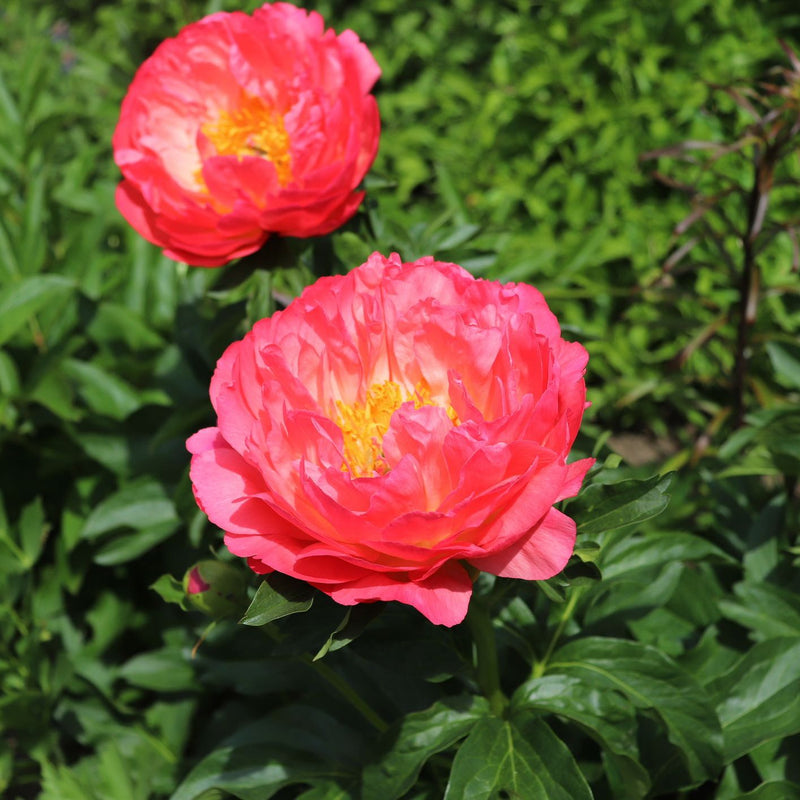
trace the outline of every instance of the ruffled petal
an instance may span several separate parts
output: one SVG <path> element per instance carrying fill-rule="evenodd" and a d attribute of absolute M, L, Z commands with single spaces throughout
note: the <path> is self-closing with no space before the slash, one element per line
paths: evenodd
<path fill-rule="evenodd" d="M 458 564 L 449 564 L 422 581 L 400 580 L 388 574 L 374 574 L 352 583 L 329 591 L 332 598 L 343 605 L 353 605 L 364 602 L 395 600 L 413 606 L 433 623 L 450 627 L 462 622 L 467 612 L 472 590 L 472 581 L 464 569 Z"/>
<path fill-rule="evenodd" d="M 470 558 L 470 564 L 478 569 L 501 577 L 518 578 L 526 580 L 543 580 L 553 577 L 565 567 L 573 551 L 576 537 L 576 525 L 574 521 L 558 510 L 551 508 L 542 521 L 527 535 L 510 547 L 483 558 Z"/>

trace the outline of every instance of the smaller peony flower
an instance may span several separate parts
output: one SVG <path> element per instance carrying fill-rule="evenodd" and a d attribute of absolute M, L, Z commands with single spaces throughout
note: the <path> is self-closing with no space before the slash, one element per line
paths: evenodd
<path fill-rule="evenodd" d="M 353 32 L 325 30 L 322 17 L 284 2 L 258 8 L 253 14 L 218 12 L 185 27 L 176 38 L 165 40 L 137 72 L 123 102 L 113 139 L 114 157 L 125 178 L 117 188 L 116 203 L 123 216 L 145 238 L 164 249 L 169 257 L 198 266 L 217 266 L 257 250 L 272 233 L 301 237 L 325 234 L 340 226 L 356 212 L 364 193 L 356 191 L 377 153 L 380 124 L 376 101 L 370 92 L 381 72 L 373 56 Z"/>
<path fill-rule="evenodd" d="M 415 607 L 432 622 L 452 626 L 466 615 L 475 570 L 530 580 L 548 579 L 565 567 L 575 545 L 576 523 L 552 505 L 576 494 L 593 460 L 566 461 L 586 408 L 585 348 L 562 339 L 558 323 L 539 291 L 529 286 L 478 281 L 461 267 L 427 258 L 403 264 L 396 254 L 387 259 L 377 253 L 348 275 L 320 279 L 284 310 L 257 323 L 244 339 L 231 345 L 218 361 L 210 392 L 218 423 L 190 437 L 191 475 L 196 500 L 212 522 L 224 530 L 226 546 L 259 573 L 278 571 L 308 582 L 344 605 L 392 599 Z"/>

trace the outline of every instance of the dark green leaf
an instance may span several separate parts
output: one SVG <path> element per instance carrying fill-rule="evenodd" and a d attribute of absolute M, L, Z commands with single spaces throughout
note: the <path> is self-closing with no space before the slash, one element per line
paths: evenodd
<path fill-rule="evenodd" d="M 173 503 L 169 498 L 163 486 L 156 481 L 147 479 L 125 486 L 98 505 L 87 518 L 82 534 L 83 539 L 93 540 L 117 528 L 131 528 L 139 530 L 167 524 L 177 524 L 179 520 Z"/>
<path fill-rule="evenodd" d="M 718 547 L 705 539 L 688 533 L 678 532 L 654 533 L 620 537 L 610 542 L 602 549 L 598 560 L 605 580 L 609 581 L 639 570 L 651 568 L 664 564 L 701 561 L 709 558 L 724 563 L 735 563 L 733 559 Z"/>
<path fill-rule="evenodd" d="M 240 623 L 251 626 L 262 626 L 281 618 L 294 614 L 308 611 L 313 603 L 313 589 L 307 584 L 276 573 L 274 573 L 261 583 L 252 601 Z"/>
<path fill-rule="evenodd" d="M 267 800 L 283 787 L 299 783 L 309 783 L 316 779 L 326 777 L 330 770 L 318 762 L 300 758 L 294 753 L 272 744 L 236 746 L 228 746 L 215 751 L 201 761 L 189 774 L 172 796 L 170 800 L 195 800 L 209 790 L 215 789 L 230 793 L 241 800 Z"/>
<path fill-rule="evenodd" d="M 88 328 L 89 335 L 96 341 L 100 343 L 107 343 L 122 342 L 129 348 L 136 350 L 154 349 L 163 348 L 165 344 L 164 339 L 134 311 L 118 303 L 105 302 L 98 306 L 96 314 Z"/>
<path fill-rule="evenodd" d="M 673 474 L 658 476 L 642 481 L 628 480 L 613 484 L 593 484 L 583 491 L 580 497 L 580 513 L 576 512 L 579 533 L 590 536 L 597 535 L 607 531 L 613 531 L 636 524 L 656 516 L 666 508 L 669 502 L 667 491 L 673 479 Z"/>
<path fill-rule="evenodd" d="M 323 780 L 321 781 L 312 781 L 312 788 L 298 796 L 296 800 L 359 800 L 361 796 L 357 786 L 354 782 L 347 786 L 342 786 L 337 782 L 330 780 Z"/>
<path fill-rule="evenodd" d="M 800 785 L 786 781 L 773 781 L 764 783 L 746 794 L 739 795 L 735 800 L 800 800 Z"/>
<path fill-rule="evenodd" d="M 36 275 L 24 279 L 11 287 L 6 287 L 0 300 L 0 345 L 5 343 L 33 317 L 40 311 L 65 296 L 74 289 L 74 283 L 69 279 L 56 275 Z"/>
<path fill-rule="evenodd" d="M 144 404 L 134 388 L 121 378 L 105 371 L 95 364 L 74 359 L 66 359 L 63 364 L 64 373 L 76 382 L 77 391 L 92 411 L 116 420 L 123 420 Z"/>
<path fill-rule="evenodd" d="M 193 688 L 196 682 L 195 672 L 185 653 L 173 648 L 163 648 L 165 649 L 140 654 L 127 661 L 119 670 L 120 676 L 133 685 L 158 691 L 178 691 Z"/>
<path fill-rule="evenodd" d="M 800 637 L 769 639 L 752 647 L 733 668 L 708 686 L 709 691 L 717 698 L 717 711 L 722 725 L 726 761 L 732 761 L 763 743 L 779 737 L 784 737 L 800 732 Z"/>
<path fill-rule="evenodd" d="M 489 716 L 479 720 L 466 740 L 459 749 L 454 760 L 444 800 L 489 800 L 504 792 L 507 797 L 523 800 L 591 800 L 592 794 L 581 772 L 568 749 L 553 733 L 544 722 L 528 714 L 520 714 L 508 721 Z"/>
<path fill-rule="evenodd" d="M 408 714 L 398 723 L 392 726 L 382 739 L 384 743 L 380 760 L 376 763 L 368 765 L 364 771 L 363 800 L 393 800 L 400 797 L 413 786 L 423 766 L 431 756 L 448 748 L 467 735 L 477 722 L 488 713 L 488 702 L 481 697 L 463 695 L 439 701 L 425 710 Z"/>
<path fill-rule="evenodd" d="M 670 742 L 677 748 L 678 756 L 686 768 L 686 781 L 694 786 L 716 775 L 722 765 L 721 753 L 722 739 L 719 722 L 709 698 L 700 686 L 671 660 L 654 648 L 635 642 L 616 639 L 591 637 L 577 640 L 556 651 L 546 672 L 576 677 L 596 691 L 619 691 L 637 708 L 653 710 L 664 725 Z M 664 771 L 675 770 L 676 765 L 665 762 L 660 765 Z"/>
<path fill-rule="evenodd" d="M 341 622 L 328 638 L 325 643 L 316 654 L 313 659 L 315 661 L 324 657 L 328 652 L 332 652 L 348 645 L 361 634 L 366 627 L 382 610 L 384 604 L 376 603 L 365 603 L 348 608 Z"/>
<path fill-rule="evenodd" d="M 96 550 L 93 556 L 95 563 L 106 566 L 111 566 L 128 562 L 152 549 L 172 535 L 178 526 L 178 522 L 174 520 L 145 528 L 122 532 L 101 543 Z"/>
<path fill-rule="evenodd" d="M 512 699 L 512 707 L 556 714 L 577 724 L 599 743 L 614 763 L 620 774 L 624 794 L 620 795 L 620 800 L 644 798 L 651 787 L 647 772 L 638 761 L 638 748 L 636 738 L 637 723 L 634 705 L 619 693 L 606 691 L 588 684 L 576 676 L 562 675 L 545 675 L 540 678 L 531 679 L 517 690 Z"/>
<path fill-rule="evenodd" d="M 752 630 L 754 638 L 759 640 L 785 636 L 800 636 L 800 595 L 766 583 L 760 584 L 742 582 L 734 586 L 734 593 L 738 601 L 726 599 L 719 600 L 719 608 L 723 615 Z"/>

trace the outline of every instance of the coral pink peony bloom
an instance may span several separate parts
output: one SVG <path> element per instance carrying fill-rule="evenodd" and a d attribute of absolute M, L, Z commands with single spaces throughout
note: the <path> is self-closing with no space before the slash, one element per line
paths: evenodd
<path fill-rule="evenodd" d="M 574 548 L 576 524 L 552 505 L 576 494 L 593 459 L 566 463 L 586 405 L 584 373 L 588 355 L 581 345 L 562 340 L 558 322 L 536 288 L 476 280 L 461 267 L 424 258 L 408 264 L 376 254 L 348 275 L 319 279 L 285 310 L 257 323 L 247 337 L 229 347 L 219 361 L 209 390 L 219 423 L 190 437 L 191 476 L 197 501 L 213 523 L 226 531 L 225 544 L 260 574 L 275 570 L 305 580 L 344 605 L 392 599 L 414 606 L 434 623 L 452 626 L 465 618 L 473 583 L 465 564 L 501 576 L 536 580 L 550 578 L 564 567 Z"/>
<path fill-rule="evenodd" d="M 377 105 L 370 91 L 381 72 L 373 57 L 353 32 L 325 30 L 322 18 L 284 2 L 258 8 L 253 15 L 218 12 L 184 28 L 176 38 L 164 41 L 138 71 L 123 102 L 113 141 L 115 159 L 124 176 L 116 194 L 117 208 L 143 237 L 162 247 L 168 256 L 199 266 L 216 266 L 259 249 L 270 233 L 304 237 L 328 233 L 353 216 L 364 195 L 355 190 L 376 157 L 380 126 Z"/>

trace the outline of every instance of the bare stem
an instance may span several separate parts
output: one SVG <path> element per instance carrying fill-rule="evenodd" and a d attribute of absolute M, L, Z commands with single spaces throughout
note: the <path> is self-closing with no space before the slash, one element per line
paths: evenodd
<path fill-rule="evenodd" d="M 477 676 L 480 687 L 484 695 L 488 700 L 492 713 L 499 717 L 503 717 L 508 701 L 500 686 L 496 642 L 492 621 L 487 608 L 482 600 L 473 596 L 470 605 L 466 620 L 471 631 L 475 647 Z"/>

